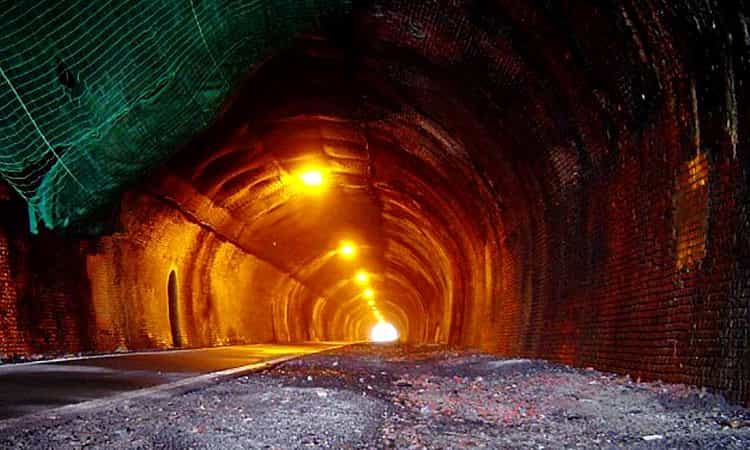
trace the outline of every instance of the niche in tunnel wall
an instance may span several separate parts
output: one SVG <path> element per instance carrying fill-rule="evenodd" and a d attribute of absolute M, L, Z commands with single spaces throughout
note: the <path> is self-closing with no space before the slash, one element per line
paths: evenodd
<path fill-rule="evenodd" d="M 192 224 L 147 197 L 130 197 L 125 198 L 122 219 L 125 231 L 99 240 L 97 252 L 89 256 L 87 262 L 88 272 L 92 287 L 92 306 L 95 322 L 96 349 L 100 351 L 119 349 L 168 348 L 173 346 L 172 327 L 170 323 L 168 270 L 174 270 L 176 274 L 189 273 L 191 260 L 198 242 L 199 227 Z M 175 285 L 177 296 L 183 306 L 190 298 L 189 293 L 178 278 Z"/>
<path fill-rule="evenodd" d="M 169 312 L 169 317 L 172 339 L 172 343 L 174 347 L 180 347 L 183 345 L 182 340 L 180 322 L 181 315 L 179 311 L 180 306 L 177 279 L 175 271 L 171 270 L 168 277 L 167 297 Z"/>

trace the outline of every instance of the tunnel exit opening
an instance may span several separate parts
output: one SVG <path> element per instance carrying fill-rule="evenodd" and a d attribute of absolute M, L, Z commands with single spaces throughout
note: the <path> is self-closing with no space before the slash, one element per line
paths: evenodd
<path fill-rule="evenodd" d="M 397 341 L 400 335 L 394 325 L 388 322 L 380 322 L 372 328 L 370 335 L 370 341 L 378 343 L 384 343 Z"/>
<path fill-rule="evenodd" d="M 172 270 L 169 275 L 168 284 L 168 299 L 169 317 L 172 340 L 173 347 L 182 347 L 182 341 L 179 326 L 178 294 L 176 275 L 174 270 Z"/>

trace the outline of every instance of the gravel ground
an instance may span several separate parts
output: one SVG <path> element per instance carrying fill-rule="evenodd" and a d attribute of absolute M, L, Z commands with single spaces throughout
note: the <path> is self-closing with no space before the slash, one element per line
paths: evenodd
<path fill-rule="evenodd" d="M 626 377 L 531 360 L 497 358 L 489 355 L 450 351 L 440 347 L 356 346 L 294 360 L 267 371 L 167 398 L 145 398 L 120 402 L 102 410 L 45 419 L 29 422 L 19 421 L 11 427 L 0 428 L 0 448 L 119 448 L 136 449 L 159 448 L 231 449 L 248 448 L 580 448 L 750 448 L 750 411 L 729 404 L 721 397 L 690 386 L 655 383 L 638 383 Z"/>

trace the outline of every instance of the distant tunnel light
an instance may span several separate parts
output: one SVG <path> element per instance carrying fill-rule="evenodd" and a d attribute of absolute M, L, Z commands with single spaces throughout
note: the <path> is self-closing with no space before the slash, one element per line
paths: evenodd
<path fill-rule="evenodd" d="M 371 331 L 370 338 L 372 342 L 392 342 L 397 340 L 399 336 L 397 329 L 390 323 L 381 321 L 373 327 Z"/>
<path fill-rule="evenodd" d="M 363 295 L 368 299 L 373 299 L 375 295 L 375 294 L 374 290 L 368 288 L 364 290 Z"/>

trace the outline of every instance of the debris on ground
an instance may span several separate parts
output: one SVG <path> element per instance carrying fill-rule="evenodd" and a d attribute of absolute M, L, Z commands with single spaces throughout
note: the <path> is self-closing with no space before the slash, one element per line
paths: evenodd
<path fill-rule="evenodd" d="M 73 416 L 50 414 L 53 418 L 4 428 L 0 421 L 0 448 L 455 448 L 521 448 L 538 449 L 585 448 L 750 448 L 750 411 L 727 403 L 722 397 L 691 386 L 640 382 L 627 376 L 599 372 L 592 368 L 577 369 L 548 362 L 524 359 L 505 359 L 486 354 L 456 351 L 436 346 L 358 345 L 288 361 L 269 370 L 172 397 L 121 402 L 104 411 L 88 412 Z"/>

